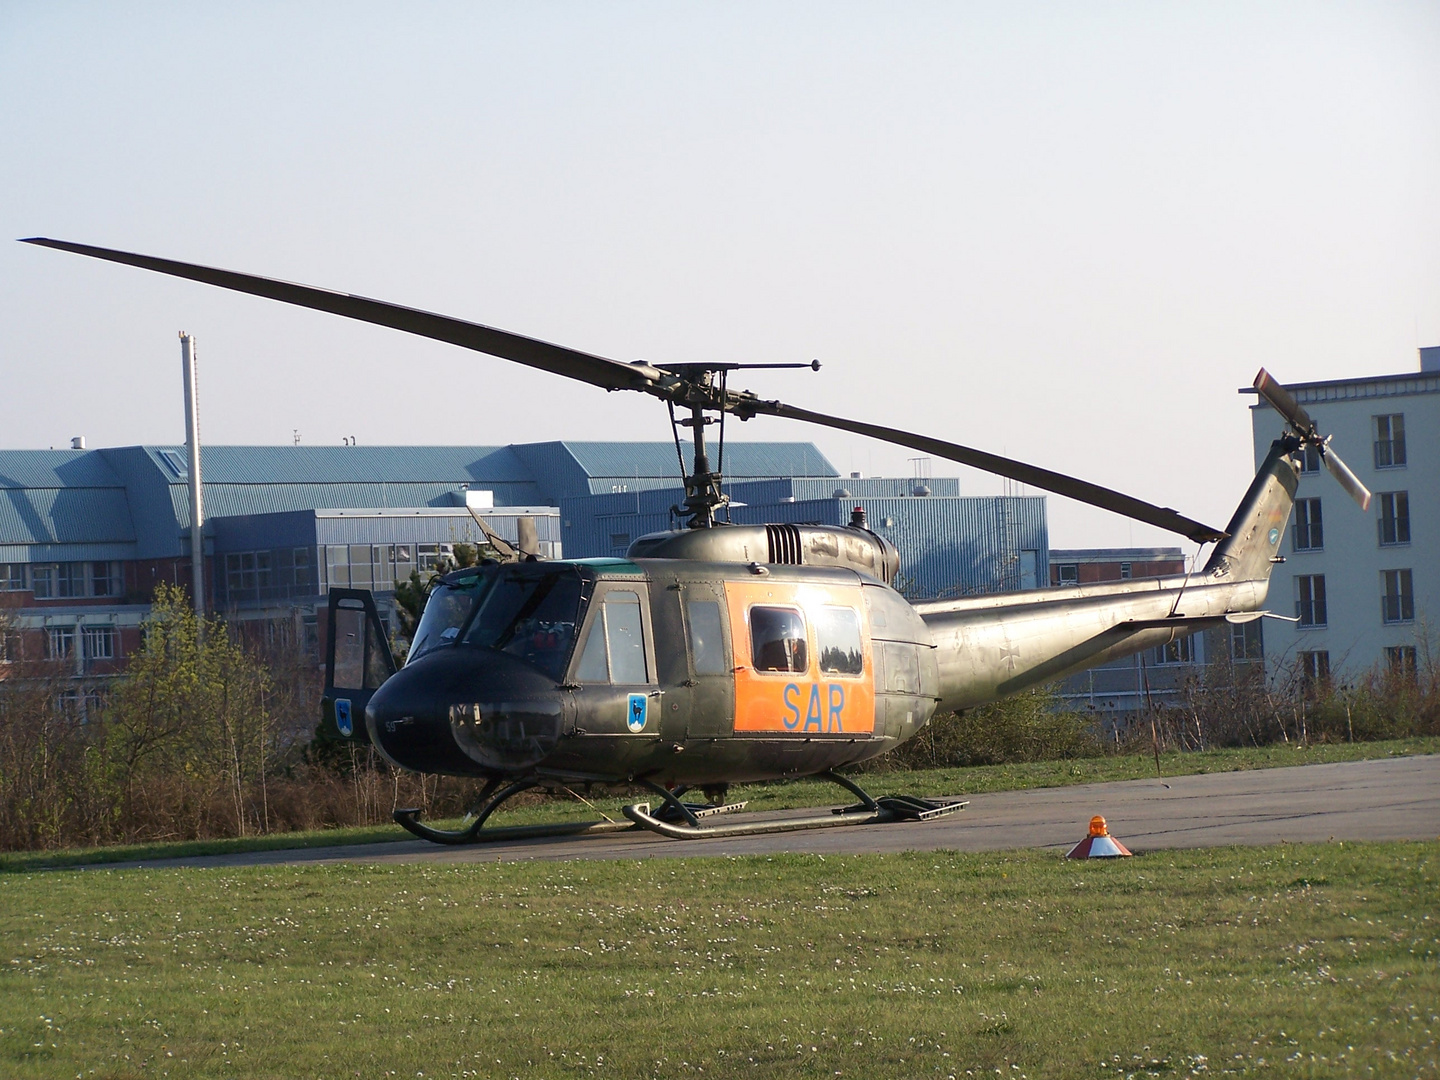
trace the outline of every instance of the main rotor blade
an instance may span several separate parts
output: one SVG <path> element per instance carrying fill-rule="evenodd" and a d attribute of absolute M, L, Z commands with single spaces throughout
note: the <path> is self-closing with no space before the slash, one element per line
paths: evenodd
<path fill-rule="evenodd" d="M 480 352 L 612 390 L 626 389 L 647 390 L 653 382 L 654 369 L 623 363 L 532 338 L 438 314 L 330 290 L 172 260 L 38 237 L 22 241 L 166 274 L 392 328 Z"/>
<path fill-rule="evenodd" d="M 1333 450 L 1327 446 L 1322 449 L 1321 456 L 1326 468 L 1342 487 L 1356 502 L 1362 510 L 1368 510 L 1371 499 L 1371 493 L 1359 478 Z"/>
<path fill-rule="evenodd" d="M 1256 390 L 1301 436 L 1314 436 L 1317 430 L 1312 419 L 1290 392 L 1270 375 L 1266 369 L 1261 368 L 1253 384 Z"/>
<path fill-rule="evenodd" d="M 1095 506 L 1183 535 L 1198 543 L 1217 541 L 1227 536 L 1226 532 L 1192 520 L 1169 508 L 1163 508 L 1089 482 L 993 454 L 902 430 L 827 415 L 772 401 L 755 402 L 755 412 L 798 420 L 863 435 L 918 450 L 980 469 Z"/>

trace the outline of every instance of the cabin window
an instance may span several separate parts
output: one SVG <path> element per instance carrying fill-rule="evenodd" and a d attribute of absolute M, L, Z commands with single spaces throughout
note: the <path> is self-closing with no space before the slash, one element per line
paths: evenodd
<path fill-rule="evenodd" d="M 790 608 L 756 606 L 750 609 L 753 665 L 759 671 L 788 672 L 804 672 L 808 670 L 808 653 L 804 618 L 800 611 Z"/>
<path fill-rule="evenodd" d="M 716 600 L 692 600 L 687 604 L 689 642 L 695 675 L 718 675 L 726 673 L 727 667 L 724 645 L 720 606 Z"/>
<path fill-rule="evenodd" d="M 642 612 L 639 595 L 629 590 L 608 592 L 596 614 L 576 674 L 580 682 L 613 682 L 619 684 L 641 684 L 649 681 L 644 641 Z"/>
<path fill-rule="evenodd" d="M 817 642 L 821 672 L 846 675 L 859 675 L 863 673 L 863 651 L 858 613 L 849 607 L 827 606 L 819 609 L 816 618 Z"/>

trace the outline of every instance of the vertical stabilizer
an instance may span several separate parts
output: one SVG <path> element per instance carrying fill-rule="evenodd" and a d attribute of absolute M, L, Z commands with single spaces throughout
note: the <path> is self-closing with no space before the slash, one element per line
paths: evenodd
<path fill-rule="evenodd" d="M 1290 435 L 1275 441 L 1228 526 L 1229 536 L 1221 542 L 1206 566 L 1206 573 L 1213 577 L 1239 581 L 1266 581 L 1270 576 L 1293 505 L 1298 478 L 1293 455 L 1300 442 Z"/>

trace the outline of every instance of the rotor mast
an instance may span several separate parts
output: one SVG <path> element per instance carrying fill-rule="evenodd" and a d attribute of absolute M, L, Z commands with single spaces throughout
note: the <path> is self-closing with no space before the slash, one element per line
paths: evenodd
<path fill-rule="evenodd" d="M 705 426 L 712 424 L 720 424 L 721 465 L 723 470 L 724 422 L 726 412 L 737 412 L 742 420 L 753 414 L 743 410 L 743 404 L 755 395 L 735 395 L 727 390 L 726 375 L 733 370 L 788 368 L 806 368 L 817 372 L 822 364 L 817 360 L 806 363 L 738 363 L 665 365 L 663 369 L 674 381 L 667 389 L 672 404 L 690 409 L 689 418 L 674 419 L 677 452 L 679 448 L 679 426 L 692 428 L 693 460 L 690 474 L 683 477 L 686 496 L 683 504 L 672 508 L 672 512 L 686 517 L 688 527 L 694 529 L 714 527 L 716 510 L 729 504 L 731 498 L 722 491 L 722 473 L 711 468 L 705 437 Z M 719 413 L 715 418 L 705 416 L 706 409 Z"/>

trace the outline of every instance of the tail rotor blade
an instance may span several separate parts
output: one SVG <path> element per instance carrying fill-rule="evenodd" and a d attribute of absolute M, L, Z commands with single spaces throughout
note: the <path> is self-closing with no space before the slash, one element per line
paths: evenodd
<path fill-rule="evenodd" d="M 1275 380 L 1265 369 L 1261 368 L 1254 382 L 1254 388 L 1301 436 L 1313 435 L 1316 430 L 1314 423 L 1306 411 L 1286 388 Z"/>
<path fill-rule="evenodd" d="M 1368 510 L 1371 499 L 1371 493 L 1354 473 L 1333 450 L 1326 447 L 1322 452 L 1322 459 L 1327 469 L 1336 480 L 1363 510 Z"/>

